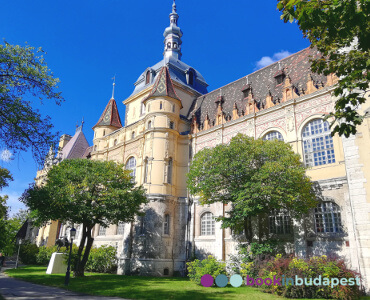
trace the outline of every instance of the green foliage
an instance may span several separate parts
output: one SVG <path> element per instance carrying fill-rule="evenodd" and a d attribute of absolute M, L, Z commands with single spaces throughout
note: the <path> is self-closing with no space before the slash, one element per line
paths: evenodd
<path fill-rule="evenodd" d="M 39 250 L 39 249 L 37 246 L 37 245 L 26 242 L 28 243 L 21 244 L 20 248 L 19 257 L 22 263 L 28 265 L 32 265 L 37 264 L 37 257 Z"/>
<path fill-rule="evenodd" d="M 284 257 L 279 254 L 275 257 L 262 261 L 255 260 L 254 262 L 243 264 L 242 276 L 249 276 L 255 278 L 273 278 L 273 275 L 280 279 L 284 274 L 286 278 L 295 278 L 296 275 L 301 278 L 313 279 L 321 276 L 323 281 L 326 278 L 353 278 L 360 277 L 358 273 L 348 269 L 344 261 L 339 259 L 331 259 L 325 256 L 317 257 L 313 257 L 309 259 L 301 259 L 290 257 Z M 323 298 L 346 299 L 356 299 L 362 295 L 361 288 L 356 284 L 352 286 L 338 285 L 336 287 L 326 286 L 304 285 L 292 285 L 270 286 L 266 285 L 260 286 L 264 291 L 289 298 Z"/>
<path fill-rule="evenodd" d="M 48 265 L 52 255 L 55 252 L 57 252 L 57 246 L 53 246 L 49 247 L 41 246 L 40 248 L 39 246 L 39 251 L 37 255 L 36 260 L 37 264 L 46 266 Z M 59 252 L 66 252 L 66 248 L 65 247 L 61 247 Z"/>
<path fill-rule="evenodd" d="M 232 139 L 228 145 L 222 144 L 210 149 L 204 149 L 195 155 L 189 171 L 187 184 L 191 194 L 200 196 L 201 204 L 209 204 L 217 202 L 231 203 L 232 208 L 228 216 L 218 218 L 222 223 L 223 228 L 229 227 L 239 232 L 244 231 L 248 241 L 252 242 L 251 226 L 250 221 L 252 217 L 267 214 L 274 209 L 286 209 L 294 216 L 299 216 L 303 213 L 306 213 L 317 204 L 316 197 L 310 180 L 305 174 L 306 169 L 301 162 L 299 155 L 294 153 L 290 146 L 280 141 L 267 141 L 260 139 L 256 140 L 241 134 L 239 134 Z"/>
<path fill-rule="evenodd" d="M 147 203 L 143 186 L 136 187 L 131 180 L 130 171 L 124 170 L 124 166 L 111 161 L 98 161 L 82 159 L 75 159 L 71 160 L 65 160 L 51 169 L 48 173 L 46 184 L 39 187 L 35 185 L 26 191 L 22 196 L 21 201 L 27 205 L 34 213 L 35 223 L 41 223 L 51 220 L 58 220 L 64 223 L 82 224 L 82 238 L 79 244 L 87 246 L 83 254 L 83 246 L 79 247 L 76 269 L 77 276 L 83 276 L 83 272 L 93 241 L 91 231 L 96 224 L 106 227 L 119 222 L 129 222 L 134 221 L 135 215 L 141 213 L 141 205 Z"/>
<path fill-rule="evenodd" d="M 208 258 L 201 261 L 197 259 L 191 262 L 187 263 L 188 276 L 190 280 L 198 284 L 202 283 L 201 282 L 201 277 L 206 274 L 212 275 L 214 279 L 215 278 L 220 274 L 226 274 L 226 265 L 224 262 L 220 262 L 216 260 L 213 256 L 209 255 Z"/>
<path fill-rule="evenodd" d="M 106 273 L 113 273 L 117 268 L 117 260 L 116 256 L 117 252 L 115 247 L 103 245 L 103 246 L 96 248 L 92 248 L 89 257 L 88 261 L 86 265 L 86 270 L 91 272 Z"/>
<path fill-rule="evenodd" d="M 1 192 L 2 188 L 8 186 L 10 180 L 11 182 L 13 179 L 10 173 L 7 169 L 0 167 L 0 190 Z M 7 216 L 7 212 L 8 208 L 6 205 L 6 201 L 8 198 L 8 196 L 4 195 L 6 196 L 0 196 L 0 221 L 6 218 Z M 0 243 L 0 249 L 1 247 L 1 241 Z"/>
<path fill-rule="evenodd" d="M 50 121 L 50 117 L 42 118 L 39 112 L 30 105 L 29 97 L 34 97 L 50 99 L 54 99 L 58 105 L 63 101 L 60 92 L 56 92 L 57 86 L 59 79 L 55 78 L 48 68 L 43 56 L 44 51 L 40 48 L 36 49 L 27 45 L 23 47 L 17 45 L 13 46 L 5 42 L 4 45 L 0 45 L 0 142 L 3 147 L 16 151 L 25 151 L 30 148 L 34 157 L 40 164 L 48 151 L 51 144 L 56 144 L 58 140 L 58 135 L 51 132 L 53 126 Z"/>
<path fill-rule="evenodd" d="M 312 60 L 312 71 L 326 75 L 333 73 L 339 78 L 339 82 L 334 91 L 335 96 L 339 96 L 335 106 L 335 111 L 331 115 L 339 122 L 335 124 L 332 134 L 337 132 L 341 135 L 349 136 L 356 133 L 356 127 L 362 123 L 364 116 L 357 110 L 358 106 L 366 101 L 365 94 L 369 91 L 370 69 L 370 23 L 369 19 L 370 9 L 370 0 L 329 0 L 325 1 L 313 0 L 309 1 L 301 0 L 278 0 L 278 8 L 282 13 L 281 18 L 286 22 L 296 20 L 304 36 L 321 52 L 323 56 Z"/>

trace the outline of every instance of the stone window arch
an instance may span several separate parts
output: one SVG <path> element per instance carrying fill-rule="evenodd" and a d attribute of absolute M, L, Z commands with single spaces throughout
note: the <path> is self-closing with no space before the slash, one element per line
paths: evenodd
<path fill-rule="evenodd" d="M 146 84 L 148 84 L 150 83 L 150 72 L 149 69 L 146 73 L 146 78 L 145 76 Z"/>
<path fill-rule="evenodd" d="M 169 235 L 170 233 L 170 216 L 169 214 L 165 214 L 164 217 L 163 228 L 163 232 L 165 235 Z"/>
<path fill-rule="evenodd" d="M 333 140 L 330 130 L 329 123 L 321 119 L 315 119 L 306 124 L 302 131 L 302 140 L 304 160 L 306 166 L 316 166 L 328 164 L 335 163 L 335 158 Z"/>
<path fill-rule="evenodd" d="M 284 141 L 284 139 L 281 133 L 277 131 L 271 131 L 264 135 L 263 140 L 275 140 Z"/>
<path fill-rule="evenodd" d="M 148 121 L 147 125 L 147 129 L 151 129 L 152 127 L 152 121 Z"/>
<path fill-rule="evenodd" d="M 201 230 L 200 232 L 202 236 L 210 235 L 214 235 L 215 233 L 215 220 L 213 214 L 210 212 L 206 212 L 201 215 Z"/>
<path fill-rule="evenodd" d="M 315 231 L 318 233 L 343 233 L 343 228 L 341 218 L 341 214 L 340 207 L 336 203 L 332 202 L 320 202 L 315 209 L 314 213 L 315 223 Z"/>

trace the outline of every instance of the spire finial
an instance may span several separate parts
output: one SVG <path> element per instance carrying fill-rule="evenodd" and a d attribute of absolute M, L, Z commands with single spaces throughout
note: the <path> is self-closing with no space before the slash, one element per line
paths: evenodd
<path fill-rule="evenodd" d="M 84 119 L 84 117 L 82 117 L 81 126 L 81 131 L 83 129 Z"/>
<path fill-rule="evenodd" d="M 169 16 L 170 21 L 170 25 L 165 29 L 164 34 L 165 39 L 164 42 L 164 53 L 163 53 L 165 57 L 172 57 L 176 59 L 181 60 L 182 53 L 181 52 L 181 45 L 182 43 L 181 38 L 183 34 L 181 30 L 178 26 L 178 22 L 179 16 L 177 13 L 177 9 L 175 1 L 173 1 L 172 7 L 172 11 Z"/>
<path fill-rule="evenodd" d="M 114 75 L 113 79 L 112 77 L 113 82 L 112 95 L 112 99 L 114 99 L 114 95 L 115 83 L 115 79 L 116 75 Z"/>
<path fill-rule="evenodd" d="M 172 11 L 172 13 L 176 13 L 177 12 L 175 0 L 173 0 Z"/>

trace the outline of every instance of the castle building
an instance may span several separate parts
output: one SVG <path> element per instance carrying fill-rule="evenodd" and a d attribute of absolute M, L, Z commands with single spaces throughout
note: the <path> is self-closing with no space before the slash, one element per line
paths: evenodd
<path fill-rule="evenodd" d="M 308 175 L 319 185 L 323 200 L 311 213 L 301 220 L 292 220 L 287 212 L 273 212 L 266 219 L 269 237 L 286 241 L 286 249 L 300 257 L 325 254 L 343 257 L 350 267 L 361 272 L 366 285 L 370 287 L 370 159 L 370 118 L 366 117 L 357 134 L 348 138 L 330 135 L 329 123 L 323 117 L 333 111 L 336 98 L 333 92 L 338 79 L 333 75 L 324 76 L 311 73 L 309 58 L 320 55 L 315 49 L 307 48 L 216 90 L 208 93 L 206 81 L 197 70 L 184 63 L 181 59 L 182 32 L 178 25 L 178 16 L 174 2 L 170 16 L 170 25 L 164 30 L 164 47 L 163 60 L 144 70 L 135 83 L 134 91 L 123 103 L 126 107 L 125 119 L 122 125 L 113 93 L 94 129 L 93 147 L 88 147 L 82 156 L 98 160 L 112 160 L 123 164 L 130 170 L 136 183 L 144 185 L 150 202 L 144 208 L 146 215 L 129 224 L 121 223 L 105 228 L 98 225 L 94 228 L 94 246 L 109 244 L 117 247 L 119 258 L 119 273 L 164 276 L 184 273 L 186 260 L 195 254 L 199 258 L 210 254 L 227 261 L 230 255 L 236 254 L 237 241 L 229 229 L 221 229 L 220 223 L 215 221 L 215 217 L 224 215 L 231 207 L 222 204 L 200 205 L 197 197 L 188 193 L 186 186 L 186 175 L 193 156 L 202 149 L 229 142 L 232 137 L 241 132 L 256 139 L 278 139 L 290 144 L 295 152 L 300 154 L 305 165 L 309 166 Z M 368 101 L 359 108 L 363 112 L 370 112 Z"/>

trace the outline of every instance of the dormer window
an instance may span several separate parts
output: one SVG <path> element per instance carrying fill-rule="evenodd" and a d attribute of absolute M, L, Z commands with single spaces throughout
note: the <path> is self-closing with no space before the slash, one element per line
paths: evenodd
<path fill-rule="evenodd" d="M 193 85 L 194 79 L 194 75 L 192 71 L 190 71 L 189 74 L 189 78 L 188 82 L 189 80 L 189 85 Z"/>
<path fill-rule="evenodd" d="M 242 89 L 243 90 L 241 90 L 243 94 L 243 98 L 247 98 L 249 97 L 251 92 L 251 88 L 250 84 L 246 84 Z"/>
<path fill-rule="evenodd" d="M 279 70 L 275 73 L 274 77 L 276 82 L 276 85 L 282 84 L 285 78 L 285 74 L 283 70 Z"/>
<path fill-rule="evenodd" d="M 149 69 L 146 73 L 146 84 L 149 84 L 150 82 L 150 73 Z"/>

